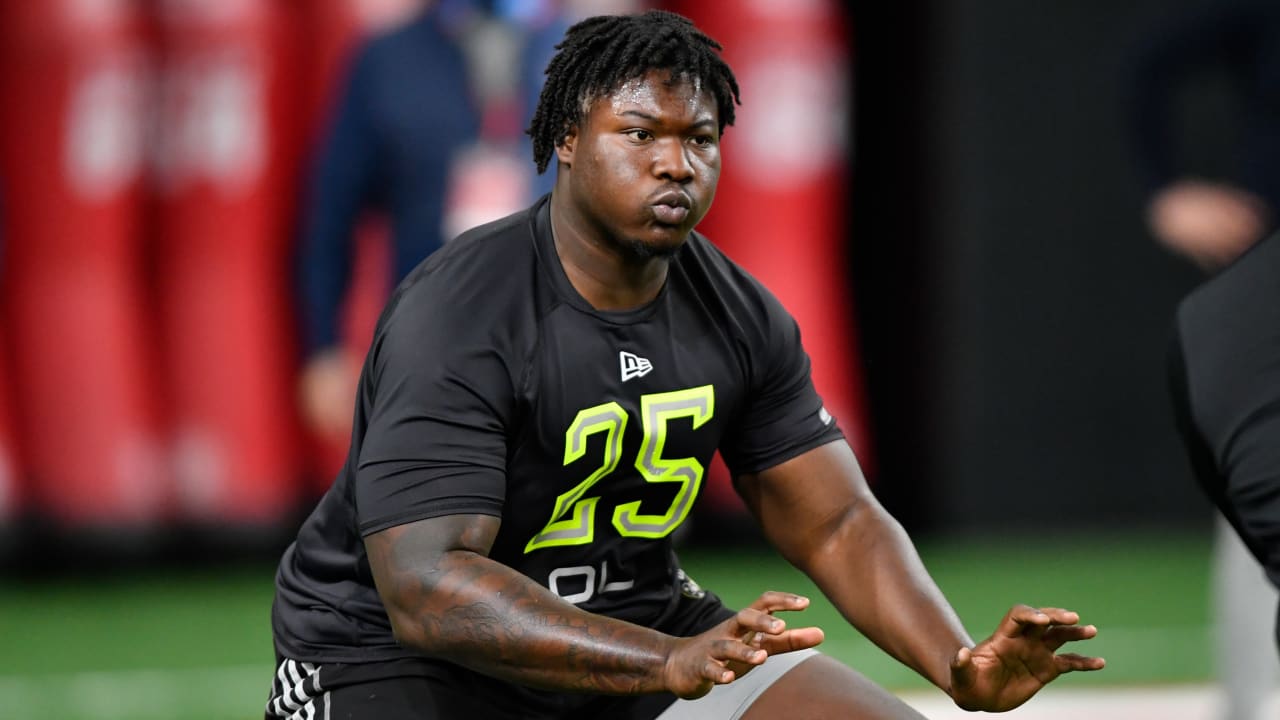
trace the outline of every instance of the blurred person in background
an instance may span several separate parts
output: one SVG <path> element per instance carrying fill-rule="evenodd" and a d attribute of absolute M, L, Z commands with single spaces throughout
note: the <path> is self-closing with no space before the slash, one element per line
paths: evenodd
<path fill-rule="evenodd" d="M 463 31 L 472 7 L 456 1 L 399 0 L 404 21 L 369 38 L 357 49 L 340 90 L 339 99 L 313 165 L 303 209 L 299 264 L 305 361 L 300 385 L 304 419 L 317 436 L 346 444 L 360 358 L 342 342 L 340 314 L 351 281 L 357 225 L 372 210 L 386 214 L 390 228 L 392 286 L 407 274 L 412 267 L 444 244 L 447 193 L 457 154 L 477 139 L 481 118 L 463 49 Z"/>
<path fill-rule="evenodd" d="M 1253 575 L 1260 562 L 1272 584 L 1280 588 L 1280 235 L 1274 234 L 1255 246 L 1188 296 L 1178 307 L 1170 351 L 1169 378 L 1178 422 L 1196 478 L 1251 554 Z M 1261 720 L 1266 692 L 1274 687 L 1276 648 L 1256 660 L 1262 668 L 1237 667 L 1243 661 L 1252 661 L 1256 640 L 1241 637 L 1228 651 L 1236 657 L 1225 668 L 1258 680 L 1259 687 L 1240 688 L 1250 694 L 1232 700 L 1251 700 L 1235 717 Z M 1275 614 L 1276 643 L 1280 646 L 1280 611 L 1271 592 L 1271 605 L 1248 616 L 1230 619 L 1230 625 L 1248 626 L 1255 637 L 1267 637 L 1256 630 L 1259 614 Z M 1253 594 L 1252 584 L 1228 589 L 1236 594 Z"/>
<path fill-rule="evenodd" d="M 522 127 L 527 128 L 532 120 L 543 85 L 545 68 L 555 53 L 555 48 L 571 25 L 591 15 L 617 15 L 633 13 L 652 7 L 653 3 L 640 0 L 498 0 L 498 4 L 508 16 L 525 27 L 524 42 L 519 54 L 519 86 Z M 554 173 L 539 173 L 531 170 L 531 200 L 552 191 L 555 180 Z M 532 156 L 527 151 L 523 159 Z"/>
<path fill-rule="evenodd" d="M 543 71 L 568 27 L 588 15 L 633 13 L 648 5 L 636 0 L 477 0 L 476 6 L 485 8 L 485 13 L 472 13 L 463 45 L 483 114 L 479 141 L 460 156 L 446 214 L 446 237 L 453 237 L 473 227 L 514 212 L 551 190 L 554 180 L 551 174 L 534 172 L 529 162 L 531 147 L 525 130 L 530 122 L 543 84 Z"/>
<path fill-rule="evenodd" d="M 693 229 L 709 209 L 720 177 L 720 134 L 734 122 L 739 87 L 717 44 L 680 15 L 653 13 L 589 18 L 571 27 L 551 64 L 530 130 L 538 171 L 556 165 L 555 190 L 524 211 L 468 232 L 421 264 L 398 289 L 382 317 L 360 381 L 352 445 L 346 467 L 281 558 L 272 620 L 278 666 L 267 717 L 488 718 L 921 718 L 912 708 L 852 669 L 810 649 L 824 638 L 819 628 L 789 628 L 772 613 L 805 609 L 807 598 L 769 591 L 736 613 L 682 572 L 670 536 L 688 517 L 712 454 L 721 449 L 749 508 L 776 549 L 810 576 L 855 627 L 967 709 L 1001 711 L 1018 706 L 1064 672 L 1101 669 L 1103 660 L 1057 650 L 1097 633 L 1067 609 L 1014 606 L 990 638 L 975 644 L 928 574 L 902 527 L 878 505 L 841 430 L 815 391 L 796 322 L 773 295 Z"/>
<path fill-rule="evenodd" d="M 1140 169 L 1147 192 L 1146 220 L 1151 233 L 1163 246 L 1213 276 L 1229 266 L 1277 228 L 1280 209 L 1280 6 L 1265 1 L 1216 4 L 1152 30 L 1139 48 L 1133 90 L 1132 130 Z M 1249 400 L 1230 384 L 1274 342 L 1275 323 L 1268 327 L 1260 315 L 1262 302 L 1278 303 L 1246 288 L 1228 289 L 1240 279 L 1268 271 L 1258 268 L 1223 273 L 1179 311 L 1179 327 L 1172 381 L 1182 429 L 1200 482 L 1224 513 L 1216 520 L 1213 597 L 1217 673 L 1227 699 L 1223 720 L 1257 720 L 1268 697 L 1278 686 L 1280 668 L 1265 635 L 1255 631 L 1257 618 L 1270 613 L 1278 595 L 1257 564 L 1269 555 L 1259 552 L 1265 531 L 1240 517 L 1263 509 L 1239 496 L 1260 481 L 1259 471 L 1280 474 L 1280 458 L 1251 457 L 1249 463 L 1271 462 L 1270 471 L 1240 465 L 1221 453 L 1224 427 L 1198 427 L 1192 417 L 1225 404 L 1252 402 L 1275 389 L 1280 377 L 1262 375 L 1255 380 L 1271 382 L 1248 389 Z M 1234 138 L 1192 137 L 1185 129 L 1190 112 L 1180 101 L 1204 79 L 1225 80 Z M 1216 357 L 1216 365 L 1196 367 L 1188 377 L 1181 356 L 1183 343 L 1195 361 Z M 1259 418 L 1249 432 L 1270 434 L 1271 447 L 1280 447 L 1280 431 Z M 1221 357 L 1210 348 L 1219 344 L 1245 351 L 1237 360 Z M 1280 553 L 1271 537 L 1270 557 Z M 1219 322 L 1205 324 L 1206 312 Z M 1256 345 L 1244 333 L 1256 333 Z M 1209 300 L 1223 295 L 1236 300 Z M 1214 378 L 1216 372 L 1236 378 Z M 1210 449 L 1220 454 L 1200 457 Z M 1192 397 L 1194 408 L 1183 406 Z"/>
<path fill-rule="evenodd" d="M 542 71 L 568 26 L 591 13 L 622 14 L 640 9 L 644 3 L 632 0 L 385 0 L 372 4 L 382 28 L 362 46 L 347 77 L 334 120 L 323 141 L 311 182 L 301 247 L 302 307 L 306 357 L 301 384 L 303 415 L 313 432 L 335 447 L 344 447 L 350 432 L 350 406 L 359 370 L 360 337 L 344 343 L 342 313 L 357 270 L 356 239 L 360 218 L 375 210 L 391 217 L 391 287 L 400 281 L 413 265 L 462 231 L 514 211 L 551 189 L 550 175 L 529 172 L 527 127 L 542 86 Z"/>
<path fill-rule="evenodd" d="M 1140 48 L 1134 80 L 1132 126 L 1139 165 L 1148 198 L 1146 218 L 1152 233 L 1164 246 L 1210 272 L 1223 268 L 1278 225 L 1280 206 L 1280 9 L 1273 2 L 1235 3 L 1213 7 L 1154 30 Z M 1213 162 L 1197 168 L 1197 150 L 1182 141 L 1178 99 L 1190 84 L 1215 71 L 1226 77 L 1235 94 L 1231 113 L 1237 121 L 1234 151 L 1228 163 Z M 1201 138 L 1201 145 L 1212 146 L 1218 139 Z"/>

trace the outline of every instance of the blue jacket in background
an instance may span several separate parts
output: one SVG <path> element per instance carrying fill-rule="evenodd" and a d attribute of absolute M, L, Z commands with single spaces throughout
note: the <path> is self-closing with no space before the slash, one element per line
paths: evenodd
<path fill-rule="evenodd" d="M 304 348 L 308 353 L 338 344 L 338 312 L 351 279 L 356 224 L 367 210 L 385 212 L 391 229 L 395 283 L 446 241 L 442 230 L 450 169 L 456 152 L 476 139 L 480 124 L 460 43 L 445 27 L 438 12 L 428 11 L 407 25 L 366 40 L 354 56 L 330 124 L 323 137 L 309 179 L 303 211 L 299 256 Z"/>

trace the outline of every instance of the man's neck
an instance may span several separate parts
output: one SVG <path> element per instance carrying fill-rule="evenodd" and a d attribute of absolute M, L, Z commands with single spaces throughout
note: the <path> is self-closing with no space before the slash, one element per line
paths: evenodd
<path fill-rule="evenodd" d="M 565 273 L 574 289 L 595 309 L 605 311 L 621 311 L 641 307 L 656 298 L 666 280 L 670 259 L 662 257 L 640 258 L 628 255 L 619 243 L 600 236 L 600 232 L 565 203 L 557 203 L 553 193 L 550 209 L 554 246 Z"/>

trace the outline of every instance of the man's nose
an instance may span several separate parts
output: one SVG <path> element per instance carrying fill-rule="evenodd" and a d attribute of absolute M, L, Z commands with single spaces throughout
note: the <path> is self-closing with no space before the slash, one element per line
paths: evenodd
<path fill-rule="evenodd" d="M 688 155 L 689 150 L 685 147 L 684 143 L 677 139 L 664 139 L 656 143 L 656 155 L 654 167 L 654 172 L 658 177 L 671 180 L 679 183 L 686 183 L 694 178 L 694 169 Z"/>

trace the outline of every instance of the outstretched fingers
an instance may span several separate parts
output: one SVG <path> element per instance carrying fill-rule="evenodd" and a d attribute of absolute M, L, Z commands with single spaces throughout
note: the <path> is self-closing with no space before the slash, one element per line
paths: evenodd
<path fill-rule="evenodd" d="M 1062 653 L 1055 656 L 1055 666 L 1059 673 L 1064 673 L 1076 671 L 1094 671 L 1103 669 L 1106 663 L 1104 658 L 1097 657 L 1091 657 L 1073 653 Z"/>
<path fill-rule="evenodd" d="M 743 638 L 744 642 L 753 637 L 758 633 L 775 634 L 782 632 L 787 625 L 784 621 L 775 617 L 768 612 L 752 607 L 748 607 L 739 611 L 734 619 L 738 630 L 735 634 Z"/>
<path fill-rule="evenodd" d="M 737 629 L 737 618 L 726 621 L 717 627 L 695 636 L 679 639 L 673 651 L 668 657 L 664 670 L 665 688 L 679 697 L 690 699 L 705 695 L 714 685 L 730 683 L 767 659 L 767 652 L 761 648 L 749 646 L 733 634 Z"/>
<path fill-rule="evenodd" d="M 759 665 L 767 659 L 768 655 L 766 650 L 748 644 L 737 638 L 723 638 L 712 643 L 709 654 L 719 662 L 729 662 L 734 661 L 744 663 L 748 665 Z"/>
<path fill-rule="evenodd" d="M 1037 608 L 1038 612 L 1048 617 L 1053 624 L 1058 625 L 1073 625 L 1079 622 L 1079 614 L 1073 611 L 1061 608 Z"/>
<path fill-rule="evenodd" d="M 780 611 L 798 611 L 806 609 L 810 603 L 809 598 L 795 594 L 777 591 L 765 591 L 747 607 L 770 613 Z"/>
<path fill-rule="evenodd" d="M 775 635 L 764 635 L 758 643 L 770 656 L 815 647 L 823 642 L 825 638 L 824 631 L 817 627 L 806 627 L 788 630 Z"/>
<path fill-rule="evenodd" d="M 1097 628 L 1092 625 L 1081 626 L 1077 625 L 1057 625 L 1044 632 L 1043 639 L 1050 649 L 1056 650 L 1068 642 L 1078 641 L 1091 639 L 1097 635 Z"/>
<path fill-rule="evenodd" d="M 1079 616 L 1076 612 L 1060 608 L 1032 608 L 1021 604 L 1012 609 L 1007 617 L 1011 622 L 1009 627 L 1003 627 L 1009 637 L 1026 636 L 1039 639 L 1048 650 L 1055 652 L 1066 643 L 1091 639 L 1097 636 L 1098 631 L 1095 625 L 1078 625 Z M 1053 656 L 1053 665 L 1057 673 L 1100 670 L 1105 666 L 1105 659 L 1072 653 L 1060 653 Z"/>
<path fill-rule="evenodd" d="M 739 621 L 746 632 L 741 636 L 743 641 L 755 647 L 763 648 L 770 655 L 811 648 L 823 642 L 825 635 L 820 628 L 810 627 L 786 629 L 786 622 L 771 615 L 775 611 L 802 611 L 811 604 L 808 598 L 790 593 L 766 590 L 756 601 L 739 613 Z M 763 622 L 765 626 L 752 628 L 750 622 L 743 622 L 748 617 L 756 621 Z M 763 613 L 765 617 L 761 618 L 755 613 Z"/>
<path fill-rule="evenodd" d="M 1100 670 L 1106 665 L 1103 659 L 1071 653 L 1056 654 L 1064 643 L 1096 637 L 1098 630 L 1092 625 L 1080 626 L 1078 613 L 1060 608 L 1037 608 L 1026 605 L 1015 605 L 1005 616 L 992 636 L 973 647 L 960 647 L 950 662 L 951 678 L 950 693 L 960 707 L 969 710 L 1003 711 L 1017 707 L 1061 674 L 1069 672 Z"/>
<path fill-rule="evenodd" d="M 731 683 L 765 661 L 770 654 L 812 647 L 824 639 L 821 630 L 814 628 L 787 629 L 785 622 L 771 613 L 781 610 L 801 610 L 808 606 L 808 599 L 794 594 L 777 592 L 765 592 L 751 605 L 715 627 L 695 636 L 677 639 L 668 655 L 663 670 L 663 683 L 669 691 L 681 698 L 695 698 L 707 694 L 713 685 Z"/>
<path fill-rule="evenodd" d="M 1026 605 L 1016 605 L 1009 612 L 1002 623 L 998 632 L 1009 638 L 1030 637 L 1043 637 L 1052 629 L 1058 626 L 1073 626 L 1080 621 L 1077 613 L 1060 608 L 1036 608 Z"/>

